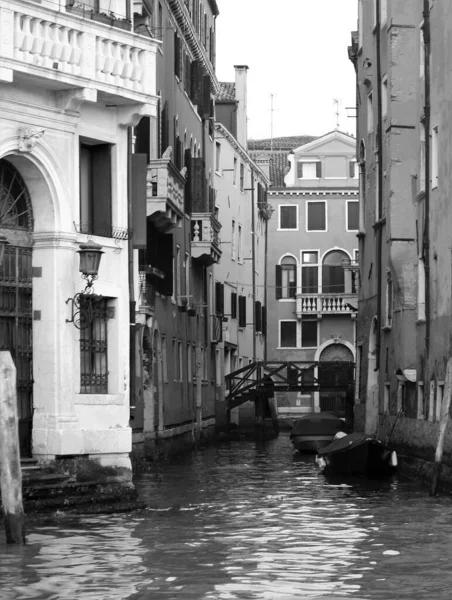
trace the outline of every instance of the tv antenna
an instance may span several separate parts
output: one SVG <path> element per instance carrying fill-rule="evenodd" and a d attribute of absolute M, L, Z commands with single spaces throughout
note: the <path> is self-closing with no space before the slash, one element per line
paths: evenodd
<path fill-rule="evenodd" d="M 271 128 L 270 135 L 270 147 L 271 153 L 273 150 L 273 114 L 274 110 L 273 103 L 274 95 L 272 92 L 270 95 L 271 102 L 270 115 L 270 130 Z"/>
<path fill-rule="evenodd" d="M 335 109 L 336 120 L 336 130 L 339 130 L 339 99 L 335 98 L 333 100 L 336 110 Z"/>

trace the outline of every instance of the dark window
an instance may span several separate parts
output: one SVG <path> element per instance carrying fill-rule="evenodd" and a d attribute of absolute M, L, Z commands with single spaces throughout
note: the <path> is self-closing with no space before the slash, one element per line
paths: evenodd
<path fill-rule="evenodd" d="M 345 280 L 343 264 L 343 261 L 349 258 L 344 252 L 334 251 L 327 254 L 323 260 L 322 271 L 322 293 L 340 294 L 345 292 Z"/>
<path fill-rule="evenodd" d="M 246 297 L 244 296 L 239 296 L 239 327 L 242 328 L 246 327 Z"/>
<path fill-rule="evenodd" d="M 297 269 L 296 260 L 292 257 L 283 257 L 281 265 L 276 265 L 276 278 L 277 282 L 276 285 L 277 299 L 295 298 L 297 286 Z"/>
<path fill-rule="evenodd" d="M 224 315 L 224 286 L 225 285 L 220 282 L 216 282 L 215 289 L 215 300 L 216 314 L 219 315 Z"/>
<path fill-rule="evenodd" d="M 235 292 L 231 292 L 231 319 L 236 319 L 237 317 L 237 295 Z"/>
<path fill-rule="evenodd" d="M 301 329 L 302 347 L 317 347 L 318 343 L 317 330 L 317 319 L 302 319 L 301 325 Z"/>
<path fill-rule="evenodd" d="M 140 264 L 140 269 L 147 272 L 149 282 L 161 295 L 171 296 L 173 292 L 173 234 L 161 233 L 149 219 L 147 225 L 147 249 L 141 251 L 139 256 Z"/>
<path fill-rule="evenodd" d="M 280 229 L 297 229 L 297 206 L 280 206 Z"/>
<path fill-rule="evenodd" d="M 267 311 L 266 306 L 263 306 L 262 309 L 262 334 L 265 335 L 267 334 Z"/>
<path fill-rule="evenodd" d="M 308 202 L 307 207 L 307 231 L 326 231 L 326 206 L 325 202 Z"/>
<path fill-rule="evenodd" d="M 417 418 L 417 402 L 416 385 L 414 382 L 406 381 L 403 386 L 403 401 L 404 413 L 406 417 L 411 418 Z"/>
<path fill-rule="evenodd" d="M 297 330 L 297 321 L 280 321 L 280 347 L 287 348 L 296 348 Z"/>
<path fill-rule="evenodd" d="M 347 230 L 359 230 L 359 202 L 347 202 Z"/>
<path fill-rule="evenodd" d="M 112 236 L 111 161 L 111 144 L 97 144 L 93 145 L 81 144 L 80 149 L 80 231 L 83 233 L 108 237 Z"/>
<path fill-rule="evenodd" d="M 81 297 L 80 302 L 81 308 L 85 310 L 90 310 L 92 317 L 91 323 L 85 328 L 80 330 L 81 386 L 81 394 L 108 394 L 108 388 L 107 336 L 107 300 L 87 295 Z"/>
<path fill-rule="evenodd" d="M 255 304 L 255 326 L 256 332 L 262 332 L 262 305 L 260 301 L 256 301 Z"/>
<path fill-rule="evenodd" d="M 175 75 L 179 78 L 181 77 L 181 41 L 177 33 L 175 33 L 174 36 L 174 71 Z"/>

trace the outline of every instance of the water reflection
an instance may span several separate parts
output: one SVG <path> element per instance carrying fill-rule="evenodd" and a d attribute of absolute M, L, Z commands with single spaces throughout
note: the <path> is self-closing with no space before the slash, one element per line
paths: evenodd
<path fill-rule="evenodd" d="M 65 517 L 35 525 L 29 531 L 29 545 L 24 548 L 7 548 L 0 537 L 0 599 L 128 599 L 239 600 L 243 599 L 346 598 L 449 599 L 452 580 L 448 563 L 452 524 L 451 500 L 447 498 L 430 499 L 426 490 L 414 483 L 394 478 L 384 482 L 347 481 L 327 479 L 319 473 L 312 458 L 293 455 L 287 437 L 283 435 L 264 446 L 248 442 L 234 442 L 203 450 L 172 463 L 158 466 L 137 478 L 137 484 L 148 509 L 132 515 L 93 517 L 68 521 Z"/>

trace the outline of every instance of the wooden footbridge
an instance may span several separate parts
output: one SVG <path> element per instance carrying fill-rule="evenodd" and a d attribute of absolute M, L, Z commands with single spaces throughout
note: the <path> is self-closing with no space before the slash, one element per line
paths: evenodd
<path fill-rule="evenodd" d="M 303 393 L 344 391 L 349 393 L 353 390 L 355 378 L 355 362 L 283 361 L 257 361 L 226 375 L 226 399 L 229 411 L 249 400 L 255 400 L 259 398 L 271 397 L 277 392 L 299 392 Z"/>

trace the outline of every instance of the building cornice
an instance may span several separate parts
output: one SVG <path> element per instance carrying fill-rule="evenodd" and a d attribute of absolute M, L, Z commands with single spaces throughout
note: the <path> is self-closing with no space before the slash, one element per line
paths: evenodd
<path fill-rule="evenodd" d="M 215 123 L 215 130 L 221 133 L 222 136 L 227 139 L 237 152 L 243 160 L 249 164 L 262 178 L 266 183 L 267 187 L 270 183 L 270 180 L 265 174 L 262 170 L 253 160 L 250 156 L 249 152 L 243 148 L 243 147 L 227 129 L 225 126 L 220 123 Z"/>
<path fill-rule="evenodd" d="M 312 190 L 302 189 L 304 190 L 296 189 L 287 189 L 281 190 L 269 189 L 268 194 L 272 196 L 337 196 L 359 196 L 359 190 L 339 190 L 335 189 L 327 190 L 316 190 L 314 187 Z"/>
<path fill-rule="evenodd" d="M 181 30 L 193 54 L 195 59 L 200 61 L 206 74 L 210 76 L 212 92 L 215 95 L 219 94 L 220 89 L 219 83 L 216 74 L 205 49 L 202 45 L 196 32 L 187 7 L 182 0 L 167 0 L 172 11 L 177 23 Z"/>

